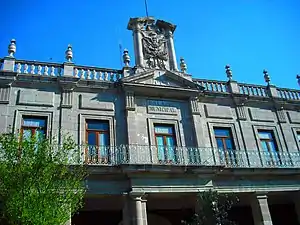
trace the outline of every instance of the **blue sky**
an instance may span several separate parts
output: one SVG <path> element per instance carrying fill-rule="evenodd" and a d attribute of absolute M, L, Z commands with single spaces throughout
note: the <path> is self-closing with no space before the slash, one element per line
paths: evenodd
<path fill-rule="evenodd" d="M 177 60 L 183 55 L 187 64 L 189 73 L 198 78 L 226 80 L 226 76 L 224 66 L 229 63 L 233 72 L 233 78 L 239 82 L 264 84 L 262 69 L 267 69 L 271 78 L 271 83 L 279 86 L 299 89 L 296 79 L 296 74 L 300 73 L 300 0 L 191 0 L 187 1 L 171 0 L 148 0 L 149 15 L 178 25 L 174 35 Z M 100 0 L 71 1 L 61 0 L 44 1 L 40 0 L 17 0 L 11 1 L 5 0 L 1 2 L 0 15 L 1 26 L 0 37 L 0 57 L 7 56 L 7 46 L 11 38 L 15 38 L 17 42 L 17 49 L 16 58 L 41 61 L 46 61 L 63 62 L 65 49 L 69 43 L 73 46 L 75 64 L 116 68 L 120 68 L 119 42 L 128 49 L 134 63 L 132 36 L 131 32 L 126 29 L 130 17 L 145 16 L 144 0 L 112 0 L 108 1 Z"/>

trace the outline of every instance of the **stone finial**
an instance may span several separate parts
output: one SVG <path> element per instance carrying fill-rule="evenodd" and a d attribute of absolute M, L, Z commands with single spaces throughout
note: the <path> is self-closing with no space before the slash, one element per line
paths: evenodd
<path fill-rule="evenodd" d="M 125 67 L 128 67 L 130 62 L 130 57 L 128 53 L 128 50 L 126 49 L 124 49 L 123 54 L 123 61 L 125 65 Z"/>
<path fill-rule="evenodd" d="M 263 70 L 264 77 L 265 81 L 269 86 L 270 84 L 270 80 L 271 82 L 270 77 L 267 70 Z"/>
<path fill-rule="evenodd" d="M 65 52 L 65 57 L 68 62 L 72 62 L 73 56 L 72 47 L 69 43 L 67 50 Z"/>
<path fill-rule="evenodd" d="M 227 77 L 229 81 L 232 80 L 232 72 L 229 65 L 226 65 L 225 68 L 227 76 Z"/>
<path fill-rule="evenodd" d="M 299 73 L 296 77 L 296 79 L 298 80 L 298 84 L 300 87 L 300 75 Z"/>
<path fill-rule="evenodd" d="M 16 40 L 15 39 L 11 39 L 10 43 L 8 47 L 8 49 L 9 57 L 15 58 L 14 57 L 15 52 L 16 54 Z"/>
<path fill-rule="evenodd" d="M 180 60 L 180 66 L 181 72 L 186 73 L 187 69 L 187 66 L 183 57 L 181 57 Z"/>

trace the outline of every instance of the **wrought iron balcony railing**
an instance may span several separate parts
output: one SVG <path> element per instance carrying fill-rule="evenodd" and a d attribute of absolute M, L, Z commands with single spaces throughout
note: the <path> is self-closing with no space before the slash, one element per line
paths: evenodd
<path fill-rule="evenodd" d="M 83 152 L 82 162 L 89 165 L 105 165 L 110 166 L 127 164 L 128 165 L 153 165 L 186 166 L 194 166 L 211 167 L 216 166 L 228 168 L 300 168 L 300 151 L 292 151 L 268 152 L 256 150 L 234 150 L 226 151 L 217 148 L 197 147 L 176 147 L 154 146 L 132 145 L 121 145 L 119 146 L 80 146 L 82 154 Z"/>

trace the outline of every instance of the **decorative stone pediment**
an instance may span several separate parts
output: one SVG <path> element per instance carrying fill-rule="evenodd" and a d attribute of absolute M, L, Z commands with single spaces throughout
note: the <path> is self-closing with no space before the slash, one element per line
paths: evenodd
<path fill-rule="evenodd" d="M 121 82 L 136 83 L 148 85 L 153 85 L 171 87 L 185 88 L 194 89 L 202 89 L 200 86 L 193 82 L 190 76 L 188 75 L 173 71 L 164 70 L 147 70 L 149 71 L 145 71 L 123 78 Z"/>

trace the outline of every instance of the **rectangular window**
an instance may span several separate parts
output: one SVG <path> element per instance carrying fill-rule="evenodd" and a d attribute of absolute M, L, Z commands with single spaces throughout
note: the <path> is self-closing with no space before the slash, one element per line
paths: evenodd
<path fill-rule="evenodd" d="M 235 149 L 232 136 L 231 129 L 229 128 L 214 127 L 214 133 L 218 149 L 219 149 L 220 156 L 221 160 L 224 160 L 226 164 L 235 164 L 236 162 L 236 157 L 234 149 Z"/>
<path fill-rule="evenodd" d="M 176 154 L 176 140 L 175 136 L 174 127 L 173 125 L 155 124 L 154 123 L 154 128 L 156 144 L 158 149 L 158 159 L 160 163 L 166 162 L 167 163 L 172 163 L 176 162 L 177 159 Z"/>
<path fill-rule="evenodd" d="M 110 160 L 110 146 L 109 127 L 109 123 L 108 121 L 96 120 L 86 120 L 86 141 L 88 146 L 86 152 L 86 161 L 89 163 L 93 163 L 108 164 Z"/>
<path fill-rule="evenodd" d="M 25 139 L 29 139 L 34 136 L 38 137 L 39 138 L 44 137 L 46 136 L 47 126 L 47 119 L 44 117 L 36 117 L 28 116 L 24 116 L 22 117 L 21 130 L 21 134 L 24 140 Z"/>
<path fill-rule="evenodd" d="M 297 134 L 297 139 L 300 145 L 300 131 L 298 131 Z"/>
<path fill-rule="evenodd" d="M 280 165 L 281 163 L 278 152 L 277 144 L 276 144 L 273 131 L 267 130 L 258 130 L 258 132 L 260 143 L 261 146 L 263 151 L 262 153 L 262 157 L 263 159 L 267 165 Z"/>

